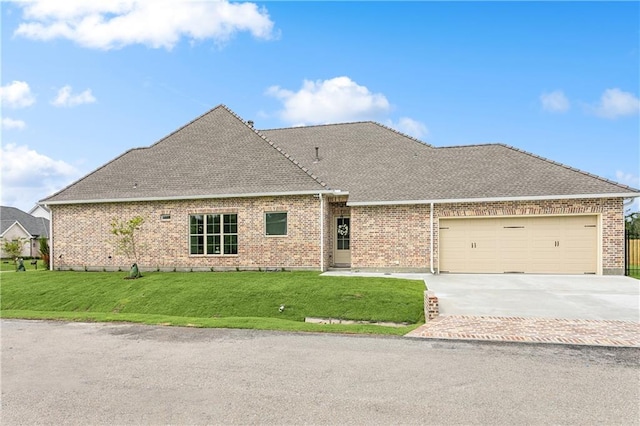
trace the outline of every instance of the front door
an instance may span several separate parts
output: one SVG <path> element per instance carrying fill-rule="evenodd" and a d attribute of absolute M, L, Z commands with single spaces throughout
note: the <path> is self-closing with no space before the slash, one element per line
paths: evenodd
<path fill-rule="evenodd" d="M 334 244 L 334 265 L 347 267 L 350 266 L 351 261 L 350 250 L 350 233 L 351 229 L 350 224 L 350 217 L 335 217 Z"/>

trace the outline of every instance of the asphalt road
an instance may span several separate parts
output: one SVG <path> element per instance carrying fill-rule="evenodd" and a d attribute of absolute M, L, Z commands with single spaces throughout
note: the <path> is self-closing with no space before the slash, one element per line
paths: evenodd
<path fill-rule="evenodd" d="M 398 338 L 285 333 L 256 331 L 181 328 L 115 324 L 98 324 L 7 320 L 1 321 L 2 424 L 342 424 L 599 424 L 638 424 L 640 420 L 640 350 L 624 349 L 483 343 L 444 342 Z"/>

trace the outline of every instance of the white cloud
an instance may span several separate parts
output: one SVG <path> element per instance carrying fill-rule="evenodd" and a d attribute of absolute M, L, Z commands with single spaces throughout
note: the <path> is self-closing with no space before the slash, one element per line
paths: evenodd
<path fill-rule="evenodd" d="M 407 117 L 402 117 L 395 123 L 389 119 L 388 123 L 389 127 L 391 127 L 401 132 L 414 137 L 418 139 L 423 139 L 427 137 L 429 133 L 426 125 L 420 122 Z"/>
<path fill-rule="evenodd" d="M 540 94 L 540 101 L 542 105 L 543 110 L 550 112 L 556 112 L 560 113 L 568 111 L 570 108 L 570 103 L 568 99 L 565 95 L 562 90 L 556 90 L 556 91 Z"/>
<path fill-rule="evenodd" d="M 295 92 L 275 86 L 270 87 L 266 93 L 282 101 L 284 108 L 278 113 L 284 121 L 298 125 L 330 123 L 349 121 L 367 120 L 390 111 L 390 105 L 385 96 L 379 93 L 371 93 L 367 87 L 359 85 L 348 77 L 343 76 L 327 80 L 310 81 L 305 80 L 301 89 Z"/>
<path fill-rule="evenodd" d="M 9 108 L 23 108 L 31 105 L 35 102 L 35 98 L 31 92 L 28 84 L 23 81 L 14 81 L 4 86 L 0 87 L 0 95 L 2 106 Z"/>
<path fill-rule="evenodd" d="M 78 94 L 72 94 L 72 90 L 71 86 L 67 85 L 60 89 L 55 99 L 51 101 L 51 104 L 58 107 L 71 107 L 83 104 L 93 103 L 97 100 L 92 94 L 91 90 L 88 89 Z"/>
<path fill-rule="evenodd" d="M 620 183 L 636 188 L 640 188 L 640 176 L 636 175 L 632 173 L 628 173 L 618 170 L 616 173 L 616 180 Z"/>
<path fill-rule="evenodd" d="M 10 143 L 2 146 L 0 160 L 0 168 L 2 176 L 2 189 L 0 203 L 4 205 L 14 206 L 26 210 L 30 209 L 37 201 L 59 190 L 79 177 L 79 171 L 64 161 L 54 160 L 31 149 L 27 146 Z"/>
<path fill-rule="evenodd" d="M 640 189 L 640 176 L 632 173 L 629 173 L 618 170 L 615 175 L 618 182 L 629 186 L 633 188 Z M 625 206 L 625 212 L 640 212 L 640 198 L 636 198 Z"/>
<path fill-rule="evenodd" d="M 596 106 L 594 110 L 597 115 L 605 118 L 614 119 L 619 117 L 638 114 L 640 111 L 640 99 L 631 93 L 623 91 L 617 88 L 605 90 L 601 97 L 600 103 Z"/>
<path fill-rule="evenodd" d="M 2 120 L 2 129 L 10 130 L 13 129 L 23 130 L 26 126 L 25 122 L 21 120 L 17 120 L 7 117 L 3 117 Z"/>
<path fill-rule="evenodd" d="M 59 38 L 69 39 L 84 47 L 108 50 L 134 44 L 142 44 L 150 47 L 171 49 L 184 37 L 191 40 L 200 40 L 211 39 L 219 43 L 227 41 L 237 32 L 250 32 L 255 38 L 270 39 L 273 35 L 273 24 L 266 10 L 253 3 L 230 3 L 226 0 L 215 1 L 161 0 L 67 0 L 63 1 L 37 0 L 18 4 L 23 8 L 23 21 L 16 30 L 14 34 L 37 40 L 49 40 Z"/>

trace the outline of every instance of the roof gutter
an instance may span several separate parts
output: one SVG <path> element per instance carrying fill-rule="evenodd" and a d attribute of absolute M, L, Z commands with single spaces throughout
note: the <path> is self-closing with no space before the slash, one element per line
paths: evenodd
<path fill-rule="evenodd" d="M 437 203 L 441 204 L 450 203 L 488 202 L 513 201 L 526 201 L 549 200 L 579 199 L 588 198 L 636 198 L 640 197 L 640 192 L 636 193 L 630 193 L 625 193 L 588 194 L 558 195 L 528 196 L 502 197 L 472 198 L 439 199 L 427 200 L 408 200 L 386 201 L 357 201 L 347 202 L 347 206 L 374 206 L 397 205 L 413 205 Z"/>
<path fill-rule="evenodd" d="M 284 196 L 309 195 L 327 194 L 328 195 L 348 195 L 348 192 L 339 190 L 311 190 L 309 191 L 273 192 L 259 193 L 222 194 L 210 195 L 171 196 L 163 197 L 145 197 L 123 198 L 98 199 L 47 201 L 42 199 L 38 204 L 47 206 L 54 205 L 83 204 L 113 203 L 132 202 L 165 201 L 191 200 L 208 199 L 245 198 Z"/>

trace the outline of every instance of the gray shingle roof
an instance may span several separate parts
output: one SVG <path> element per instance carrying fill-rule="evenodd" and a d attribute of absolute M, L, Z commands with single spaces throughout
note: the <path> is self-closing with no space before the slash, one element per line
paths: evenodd
<path fill-rule="evenodd" d="M 131 150 L 43 201 L 54 202 L 184 197 L 188 198 L 260 193 L 313 191 L 324 190 L 324 185 L 306 172 L 292 160 L 284 156 L 277 148 L 222 105 L 211 110 L 149 147 Z"/>
<path fill-rule="evenodd" d="M 49 220 L 40 217 L 36 217 L 14 207 L 4 206 L 0 206 L 0 235 L 4 234 L 15 222 L 19 222 L 32 236 L 38 235 L 39 236 L 49 237 Z"/>
<path fill-rule="evenodd" d="M 308 165 L 311 172 L 330 185 L 349 192 L 349 203 L 370 203 L 399 201 L 485 199 L 505 198 L 617 194 L 640 195 L 637 190 L 528 153 L 503 144 L 493 144 L 438 148 L 427 145 L 373 122 L 363 122 L 268 130 L 260 132 L 270 139 L 276 140 L 281 147 L 302 163 Z M 315 147 L 319 147 L 319 161 L 314 163 Z"/>
<path fill-rule="evenodd" d="M 373 203 L 506 198 L 567 197 L 581 195 L 638 196 L 637 190 L 501 144 L 436 148 L 374 122 L 361 122 L 255 131 L 222 104 L 204 114 L 148 148 L 133 149 L 42 202 L 54 203 L 169 198 L 190 198 L 250 194 L 307 192 L 337 189 L 349 191 L 349 203 Z M 320 151 L 316 160 L 316 146 Z"/>

